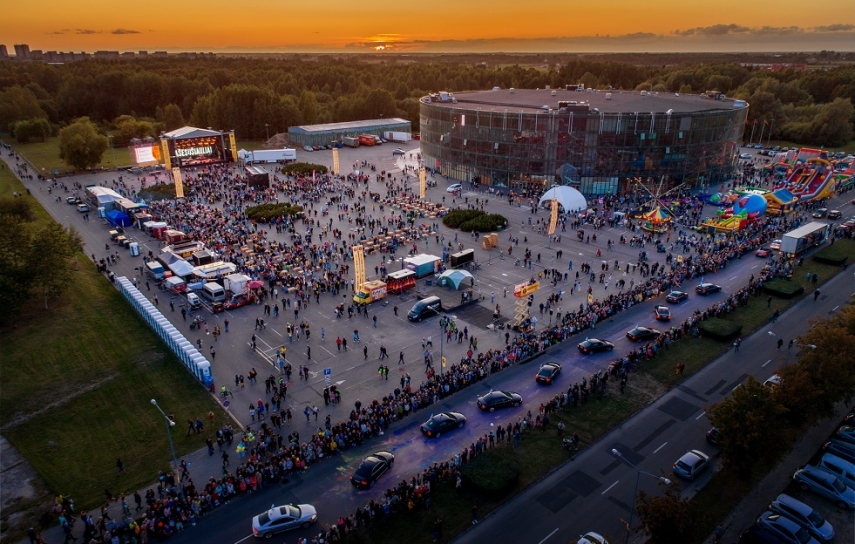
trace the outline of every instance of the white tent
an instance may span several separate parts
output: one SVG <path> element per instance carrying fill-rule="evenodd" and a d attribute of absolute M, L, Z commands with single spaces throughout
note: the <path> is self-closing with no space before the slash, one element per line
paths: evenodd
<path fill-rule="evenodd" d="M 539 206 L 548 206 L 552 199 L 556 198 L 559 204 L 565 212 L 574 212 L 587 209 L 587 203 L 583 195 L 577 190 L 571 187 L 565 186 L 559 186 L 548 190 L 539 200 Z"/>

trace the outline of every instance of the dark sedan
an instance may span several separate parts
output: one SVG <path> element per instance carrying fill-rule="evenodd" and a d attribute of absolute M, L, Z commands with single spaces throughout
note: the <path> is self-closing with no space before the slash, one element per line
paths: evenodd
<path fill-rule="evenodd" d="M 700 283 L 695 289 L 696 292 L 701 295 L 706 295 L 718 292 L 720 292 L 722 288 L 719 285 L 711 283 Z"/>
<path fill-rule="evenodd" d="M 661 334 L 658 330 L 645 327 L 641 326 L 637 326 L 626 333 L 626 337 L 632 341 L 640 341 L 657 338 Z"/>
<path fill-rule="evenodd" d="M 720 437 L 720 432 L 718 428 L 712 427 L 707 431 L 706 435 L 706 439 L 708 443 L 716 447 L 719 447 Z"/>
<path fill-rule="evenodd" d="M 662 321 L 670 321 L 671 317 L 670 309 L 666 306 L 662 305 L 659 305 L 654 308 L 655 319 Z"/>
<path fill-rule="evenodd" d="M 550 384 L 557 378 L 561 371 L 561 366 L 557 363 L 544 363 L 540 368 L 535 377 L 537 383 Z"/>
<path fill-rule="evenodd" d="M 666 297 L 667 302 L 676 304 L 688 299 L 688 294 L 684 292 L 675 290 L 670 292 Z"/>
<path fill-rule="evenodd" d="M 461 427 L 465 424 L 466 418 L 463 414 L 456 412 L 443 412 L 433 416 L 420 427 L 422 433 L 429 437 L 438 437 L 443 433 Z"/>
<path fill-rule="evenodd" d="M 381 451 L 365 458 L 350 478 L 353 485 L 358 488 L 369 488 L 374 486 L 378 478 L 391 468 L 394 461 L 394 455 L 388 452 Z"/>
<path fill-rule="evenodd" d="M 583 353 L 588 354 L 603 351 L 610 351 L 614 348 L 613 344 L 607 341 L 593 338 L 595 339 L 587 339 L 577 345 L 578 349 Z"/>
<path fill-rule="evenodd" d="M 480 409 L 491 412 L 498 408 L 504 408 L 514 406 L 518 406 L 522 404 L 522 397 L 518 393 L 505 391 L 492 391 L 478 398 L 477 401 Z"/>

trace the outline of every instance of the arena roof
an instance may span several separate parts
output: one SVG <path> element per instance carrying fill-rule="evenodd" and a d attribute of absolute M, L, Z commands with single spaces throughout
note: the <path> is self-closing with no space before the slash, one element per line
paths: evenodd
<path fill-rule="evenodd" d="M 383 118 L 379 119 L 344 122 L 295 126 L 289 127 L 289 132 L 302 132 L 308 134 L 334 132 L 332 133 L 347 132 L 357 132 L 361 130 L 366 130 L 378 127 L 383 127 L 402 124 L 411 125 L 410 121 L 400 118 Z"/>
<path fill-rule="evenodd" d="M 600 112 L 611 113 L 666 113 L 669 109 L 676 113 L 687 113 L 732 110 L 736 107 L 747 107 L 736 105 L 734 100 L 716 100 L 703 95 L 690 95 L 670 93 L 648 93 L 642 96 L 641 92 L 612 90 L 578 91 L 555 89 L 556 95 L 552 96 L 552 91 L 544 89 L 515 89 L 512 94 L 509 89 L 453 93 L 456 103 L 432 101 L 430 105 L 463 110 L 477 110 L 494 112 L 533 113 L 543 110 L 544 104 L 552 109 L 557 109 L 559 101 L 574 101 L 587 103 L 591 111 L 596 107 Z"/>
<path fill-rule="evenodd" d="M 221 136 L 221 132 L 203 129 L 189 126 L 187 126 L 168 132 L 163 133 L 162 137 L 174 139 L 186 139 L 204 137 L 217 137 Z"/>

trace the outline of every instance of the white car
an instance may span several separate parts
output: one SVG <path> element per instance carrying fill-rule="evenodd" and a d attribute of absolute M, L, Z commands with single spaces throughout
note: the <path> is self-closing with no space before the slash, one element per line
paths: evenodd
<path fill-rule="evenodd" d="M 304 150 L 308 152 L 312 152 L 315 150 L 310 146 L 307 145 L 303 147 Z"/>
<path fill-rule="evenodd" d="M 459 184 L 453 184 L 447 188 L 447 193 L 452 193 L 463 190 L 462 189 L 462 184 L 457 183 Z"/>
<path fill-rule="evenodd" d="M 398 155 L 405 155 L 405 151 L 399 148 L 397 148 L 392 151 L 393 156 Z"/>
<path fill-rule="evenodd" d="M 295 505 L 273 506 L 267 511 L 254 517 L 252 523 L 253 536 L 271 539 L 274 534 L 298 528 L 306 529 L 317 520 L 317 511 L 312 505 L 306 504 Z"/>
<path fill-rule="evenodd" d="M 589 532 L 584 535 L 580 536 L 579 541 L 578 539 L 577 544 L 608 544 L 607 540 L 603 536 L 598 533 L 594 532 Z"/>
<path fill-rule="evenodd" d="M 741 159 L 751 159 L 752 157 L 753 156 L 749 153 L 743 153 L 739 155 L 740 160 Z"/>
<path fill-rule="evenodd" d="M 81 203 L 83 204 L 78 204 L 77 207 L 78 212 L 82 213 L 89 212 L 89 208 L 87 204 L 85 204 Z"/>

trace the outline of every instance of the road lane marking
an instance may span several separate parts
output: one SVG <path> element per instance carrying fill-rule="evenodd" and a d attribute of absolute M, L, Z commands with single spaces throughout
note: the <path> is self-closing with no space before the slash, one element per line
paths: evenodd
<path fill-rule="evenodd" d="M 752 270 L 756 268 L 757 268 L 758 265 L 754 265 L 756 266 L 751 267 Z"/>
<path fill-rule="evenodd" d="M 601 495 L 604 495 L 613 488 L 619 483 L 619 480 L 617 480 L 610 486 L 601 493 Z"/>
<path fill-rule="evenodd" d="M 253 537 L 253 534 L 251 534 L 235 542 L 234 544 L 238 544 L 249 539 Z"/>
<path fill-rule="evenodd" d="M 667 446 L 667 442 L 664 442 L 663 444 L 653 452 L 654 454 L 661 450 L 666 444 Z"/>
<path fill-rule="evenodd" d="M 770 360 L 772 359 L 768 360 L 761 366 L 763 367 L 767 366 L 772 360 Z"/>
<path fill-rule="evenodd" d="M 730 281 L 737 279 L 738 276 L 735 276 L 731 278 L 730 278 L 729 282 Z"/>
<path fill-rule="evenodd" d="M 702 411 L 700 415 L 695 418 L 695 420 L 697 420 L 706 415 L 706 412 Z"/>
<path fill-rule="evenodd" d="M 836 306 L 831 310 L 832 312 L 836 311 L 839 307 L 839 306 L 840 305 Z"/>
<path fill-rule="evenodd" d="M 353 366 L 351 367 L 350 367 L 346 370 L 349 371 L 353 369 L 357 367 Z"/>
<path fill-rule="evenodd" d="M 553 535 L 560 530 L 558 529 L 560 528 L 556 528 L 548 535 L 537 544 L 543 544 L 547 540 Z"/>

